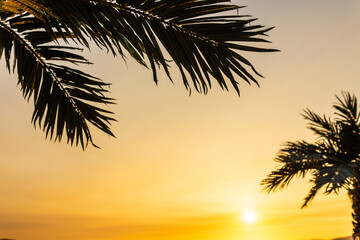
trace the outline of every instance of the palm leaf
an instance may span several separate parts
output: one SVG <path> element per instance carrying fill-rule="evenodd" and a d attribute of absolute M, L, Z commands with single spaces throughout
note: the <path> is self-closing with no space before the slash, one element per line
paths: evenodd
<path fill-rule="evenodd" d="M 314 186 L 313 186 L 310 190 L 308 194 L 304 199 L 304 202 L 302 206 L 300 207 L 303 208 L 304 208 L 308 206 L 308 205 L 314 198 L 317 194 L 318 192 L 321 188 L 321 186 L 316 185 Z"/>
<path fill-rule="evenodd" d="M 237 15 L 223 16 L 231 11 L 238 10 L 239 6 L 229 4 L 227 0 L 190 0 L 174 1 L 160 0 L 138 1 L 128 0 L 117 1 L 95 0 L 71 0 L 53 1 L 37 0 L 46 7 L 52 10 L 52 13 L 64 28 L 72 32 L 78 41 L 87 44 L 87 37 L 91 38 L 101 47 L 107 47 L 114 55 L 117 51 L 123 57 L 123 48 L 128 51 L 141 63 L 141 55 L 145 52 L 152 69 L 155 82 L 158 81 L 156 65 L 161 65 L 171 80 L 168 61 L 163 53 L 164 48 L 172 60 L 179 69 L 187 89 L 191 88 L 189 79 L 191 79 L 192 85 L 197 91 L 206 93 L 211 86 L 211 78 L 215 79 L 223 89 L 228 89 L 228 79 L 235 90 L 239 93 L 238 83 L 234 75 L 240 76 L 244 81 L 258 83 L 253 74 L 260 76 L 252 65 L 244 56 L 240 55 L 237 51 L 270 52 L 277 50 L 246 45 L 245 42 L 269 42 L 263 38 L 271 28 L 265 28 L 260 25 L 249 25 L 255 20 L 245 16 Z"/>
<path fill-rule="evenodd" d="M 58 63 L 62 61 L 76 64 L 89 62 L 76 52 L 77 48 L 68 46 L 69 41 L 90 48 L 89 41 L 93 41 L 98 47 L 106 49 L 115 55 L 119 55 L 125 58 L 126 51 L 141 64 L 145 65 L 145 55 L 152 70 L 154 81 L 158 82 L 157 67 L 161 66 L 170 79 L 169 60 L 179 68 L 186 89 L 194 88 L 199 92 L 207 93 L 214 79 L 224 89 L 228 90 L 230 83 L 239 95 L 237 76 L 249 83 L 256 82 L 255 76 L 261 76 L 252 65 L 241 53 L 246 51 L 255 52 L 271 52 L 277 50 L 258 47 L 253 44 L 267 43 L 266 34 L 270 29 L 254 23 L 256 19 L 243 15 L 235 15 L 231 11 L 238 11 L 241 7 L 231 4 L 226 0 L 184 0 L 180 1 L 154 0 L 139 1 L 129 0 L 120 1 L 94 0 L 8 0 L 0 2 L 1 36 L 0 54 L 4 56 L 7 68 L 17 70 L 24 97 L 29 98 L 33 95 L 35 107 L 33 122 L 39 124 L 50 138 L 61 139 L 64 130 L 69 142 L 86 146 L 88 142 L 92 142 L 90 131 L 86 124 L 90 123 L 112 136 L 109 125 L 113 119 L 107 116 L 110 112 L 97 106 L 101 103 L 111 103 L 112 99 L 105 97 L 104 83 L 95 77 Z"/>
<path fill-rule="evenodd" d="M 338 131 L 336 123 L 330 118 L 328 118 L 324 115 L 325 116 L 321 116 L 308 109 L 306 109 L 302 115 L 305 119 L 309 121 L 309 125 L 308 128 L 321 138 L 326 140 L 327 141 L 331 140 L 335 140 Z"/>
<path fill-rule="evenodd" d="M 80 144 L 84 148 L 89 142 L 93 143 L 90 131 L 88 125 L 89 122 L 103 131 L 112 136 L 113 135 L 109 128 L 110 123 L 113 119 L 107 116 L 111 112 L 95 106 L 100 103 L 112 103 L 112 100 L 104 96 L 106 84 L 97 79 L 78 70 L 62 65 L 51 63 L 60 60 L 75 63 L 87 63 L 86 58 L 68 51 L 75 48 L 54 45 L 52 36 L 46 30 L 26 31 L 27 27 L 32 30 L 35 25 L 41 25 L 41 22 L 35 18 L 24 15 L 11 19 L 10 25 L 3 21 L 0 22 L 0 56 L 5 56 L 5 60 L 9 71 L 12 66 L 18 75 L 18 82 L 21 87 L 24 97 L 28 99 L 33 96 L 35 108 L 32 121 L 42 127 L 48 137 L 53 138 L 60 141 L 64 132 L 66 133 L 67 141 L 71 144 Z M 46 45 L 47 40 L 53 43 L 51 45 Z M 14 61 L 10 62 L 12 53 L 14 57 Z M 43 41 L 38 41 L 39 37 Z"/>
<path fill-rule="evenodd" d="M 262 185 L 264 190 L 268 193 L 274 191 L 278 189 L 282 189 L 288 185 L 294 177 L 299 177 L 304 178 L 308 172 L 318 168 L 322 165 L 323 156 L 322 152 L 318 150 L 318 146 L 307 143 L 303 141 L 301 142 L 287 142 L 284 148 L 280 150 L 279 154 L 277 156 L 276 161 L 282 163 L 282 166 L 276 170 L 271 172 L 260 184 Z"/>
<path fill-rule="evenodd" d="M 325 187 L 325 194 L 329 194 L 333 192 L 338 193 L 340 189 L 345 188 L 343 189 L 350 190 L 354 179 L 355 179 L 356 175 L 353 170 L 354 168 L 353 164 L 348 165 L 340 165 L 328 167 L 323 167 L 314 172 L 314 176 L 312 180 L 313 186 L 305 199 L 303 204 L 301 208 L 306 207 L 314 198 L 318 192 L 322 187 Z"/>
<path fill-rule="evenodd" d="M 268 175 L 261 183 L 266 191 L 269 192 L 284 188 L 295 177 L 300 177 L 304 178 L 307 173 L 310 173 L 312 177 L 310 181 L 312 186 L 308 194 L 305 198 L 302 208 L 306 207 L 314 198 L 319 191 L 324 188 L 324 194 L 337 193 L 342 189 L 348 190 L 350 195 L 357 194 L 358 189 L 360 160 L 360 129 L 358 108 L 356 97 L 343 91 L 343 99 L 337 98 L 338 102 L 333 105 L 337 111 L 335 120 L 325 116 L 321 116 L 308 109 L 304 111 L 303 117 L 310 122 L 309 127 L 319 138 L 316 142 L 311 144 L 304 141 L 291 142 L 287 142 L 284 148 L 281 149 L 275 161 L 282 163 L 280 167 Z M 352 198 L 356 207 L 358 206 L 357 197 Z M 357 229 L 358 217 L 354 215 L 355 224 Z"/>
<path fill-rule="evenodd" d="M 336 103 L 332 106 L 337 110 L 336 115 L 337 115 L 342 119 L 347 121 L 351 125 L 355 125 L 359 124 L 360 115 L 360 111 L 358 111 L 358 105 L 356 97 L 347 92 L 342 92 L 342 97 L 343 95 L 344 100 L 337 96 L 336 97 L 338 101 L 338 103 Z"/>

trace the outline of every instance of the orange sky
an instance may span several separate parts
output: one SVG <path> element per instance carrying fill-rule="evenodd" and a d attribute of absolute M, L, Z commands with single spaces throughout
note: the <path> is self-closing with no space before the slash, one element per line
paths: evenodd
<path fill-rule="evenodd" d="M 89 57 L 95 64 L 83 69 L 113 84 L 111 88 L 112 96 L 117 99 L 117 105 L 109 106 L 118 121 L 111 127 L 117 138 L 113 139 L 95 131 L 95 143 L 101 146 L 101 150 L 89 147 L 86 151 L 60 143 L 55 144 L 46 140 L 42 132 L 31 125 L 32 104 L 23 100 L 14 75 L 10 76 L 1 62 L 0 101 L 2 112 L 0 119 L 0 238 L 14 238 L 20 240 L 120 240 L 187 240 L 289 240 L 331 239 L 351 235 L 351 208 L 345 192 L 335 196 L 318 196 L 308 209 L 299 210 L 309 187 L 306 181 L 296 181 L 286 190 L 268 196 L 260 192 L 259 182 L 277 165 L 272 161 L 283 142 L 290 140 L 313 140 L 313 136 L 305 127 L 306 123 L 300 116 L 301 109 L 308 107 L 316 112 L 332 114 L 331 105 L 341 90 L 347 90 L 360 96 L 360 13 L 360 2 L 356 0 L 339 1 L 331 0 L 303 1 L 257 0 L 237 1 L 232 3 L 249 6 L 240 12 L 260 18 L 258 23 L 277 27 L 270 32 L 271 47 L 279 48 L 282 53 L 248 54 L 249 58 L 266 78 L 260 80 L 261 88 L 250 86 L 240 81 L 241 97 L 237 97 L 235 91 L 222 92 L 216 84 L 207 96 L 194 93 L 189 97 L 175 69 L 173 70 L 174 85 L 162 75 L 158 87 L 153 83 L 151 73 L 130 60 L 127 65 L 107 54 L 94 49 Z M 258 213 L 258 221 L 250 225 L 241 221 L 242 212 L 250 209 Z"/>

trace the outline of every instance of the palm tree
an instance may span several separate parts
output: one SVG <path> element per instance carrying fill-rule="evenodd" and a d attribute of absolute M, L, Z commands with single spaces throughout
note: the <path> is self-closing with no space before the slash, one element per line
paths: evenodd
<path fill-rule="evenodd" d="M 253 23 L 256 19 L 245 15 L 231 14 L 242 7 L 230 4 L 228 0 L 73 0 L 0 0 L 0 56 L 5 60 L 8 70 L 16 71 L 24 98 L 34 100 L 34 110 L 32 121 L 34 125 L 39 125 L 50 139 L 61 140 L 64 132 L 69 143 L 86 147 L 89 142 L 94 145 L 88 124 L 92 124 L 107 134 L 114 136 L 109 125 L 115 120 L 111 116 L 112 112 L 104 109 L 101 104 L 113 104 L 113 99 L 105 96 L 108 92 L 108 84 L 95 77 L 69 66 L 68 63 L 87 64 L 88 60 L 77 52 L 82 49 L 73 46 L 90 47 L 90 40 L 98 47 L 125 58 L 126 51 L 141 64 L 145 66 L 149 65 L 153 73 L 153 80 L 158 82 L 157 67 L 161 67 L 170 79 L 169 61 L 173 62 L 180 71 L 184 85 L 189 90 L 194 87 L 197 92 L 206 94 L 214 79 L 223 89 L 228 90 L 229 82 L 239 95 L 239 90 L 236 76 L 249 83 L 258 83 L 254 75 L 261 76 L 252 65 L 239 51 L 262 52 L 271 52 L 276 50 L 253 46 L 268 41 L 263 38 L 270 29 Z"/>
<path fill-rule="evenodd" d="M 295 177 L 303 178 L 309 173 L 311 177 L 312 186 L 309 193 L 305 198 L 302 208 L 306 207 L 322 187 L 325 194 L 338 193 L 340 189 L 345 189 L 348 193 L 352 202 L 353 214 L 353 235 L 355 239 L 359 239 L 360 231 L 360 112 L 358 108 L 357 98 L 347 92 L 342 92 L 343 99 L 336 96 L 338 102 L 333 105 L 335 112 L 335 118 L 331 118 L 326 116 L 321 116 L 313 112 L 308 109 L 304 111 L 303 117 L 310 122 L 308 128 L 314 132 L 318 139 L 315 143 L 309 143 L 305 141 L 287 142 L 284 147 L 279 152 L 275 160 L 282 165 L 266 177 L 261 183 L 264 189 L 268 193 L 279 189 L 283 189 Z"/>

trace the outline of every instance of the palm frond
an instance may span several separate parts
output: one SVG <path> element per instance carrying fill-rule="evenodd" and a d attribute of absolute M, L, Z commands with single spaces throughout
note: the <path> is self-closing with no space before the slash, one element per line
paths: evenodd
<path fill-rule="evenodd" d="M 342 99 L 338 96 L 336 96 L 338 102 L 333 105 L 333 106 L 337 111 L 338 112 L 334 113 L 342 119 L 345 120 L 350 123 L 348 124 L 355 125 L 359 125 L 360 113 L 358 110 L 358 106 L 357 99 L 354 94 L 352 95 L 348 92 L 342 92 L 343 99 Z"/>
<path fill-rule="evenodd" d="M 306 109 L 302 115 L 304 119 L 309 121 L 309 123 L 308 128 L 321 138 L 323 139 L 330 140 L 334 140 L 336 137 L 338 131 L 336 123 L 330 118 L 326 117 L 325 115 L 323 116 L 322 117 L 309 109 Z"/>
<path fill-rule="evenodd" d="M 308 128 L 321 138 L 319 139 L 327 143 L 329 149 L 332 148 L 336 153 L 341 158 L 345 161 L 345 159 L 349 162 L 360 155 L 360 127 L 357 106 L 357 100 L 355 96 L 344 92 L 342 93 L 344 100 L 336 96 L 338 102 L 332 106 L 338 111 L 335 113 L 338 117 L 333 120 L 329 117 L 324 116 L 322 117 L 308 109 L 304 111 L 303 115 L 305 119 L 310 121 Z"/>
<path fill-rule="evenodd" d="M 52 33 L 54 28 L 60 33 L 65 41 L 69 38 L 75 41 L 75 43 L 83 45 L 89 48 L 89 38 L 95 42 L 100 48 L 105 48 L 110 51 L 115 55 L 119 54 L 124 58 L 123 48 L 129 52 L 139 63 L 145 65 L 143 58 L 141 47 L 134 48 L 130 42 L 124 37 L 124 35 L 112 26 L 111 16 L 108 16 L 106 12 L 100 10 L 95 4 L 88 0 L 82 0 L 70 1 L 64 0 L 60 1 L 40 0 L 8 0 L 9 4 L 7 5 L 16 5 L 21 12 L 28 13 L 40 20 L 41 20 L 48 33 Z"/>
<path fill-rule="evenodd" d="M 350 163 L 351 164 L 346 164 L 328 167 L 324 167 L 320 169 L 319 170 L 319 175 L 315 177 L 317 178 L 315 180 L 315 184 L 319 186 L 325 186 L 325 193 L 328 194 L 333 193 L 331 192 L 337 193 L 342 188 L 349 190 L 351 187 L 352 182 L 356 175 L 354 171 L 354 164 Z"/>
<path fill-rule="evenodd" d="M 281 163 L 281 167 L 270 173 L 261 183 L 268 193 L 277 189 L 281 189 L 288 185 L 291 180 L 295 177 L 304 177 L 306 173 L 311 173 L 312 177 L 310 181 L 313 185 L 305 199 L 302 208 L 306 207 L 314 198 L 319 191 L 324 188 L 324 194 L 337 193 L 342 189 L 348 190 L 350 197 L 353 193 L 358 192 L 358 185 L 354 186 L 354 184 L 358 184 L 360 175 L 359 173 L 360 161 L 360 129 L 358 108 L 356 97 L 345 92 L 342 93 L 344 99 L 337 97 L 338 102 L 332 106 L 337 110 L 336 114 L 338 117 L 333 120 L 325 116 L 322 117 L 308 109 L 304 111 L 303 117 L 310 122 L 309 127 L 319 138 L 315 143 L 311 144 L 304 141 L 291 142 L 287 142 L 284 148 L 280 150 L 279 154 L 275 160 Z M 358 219 L 356 215 L 356 223 Z"/>
<path fill-rule="evenodd" d="M 190 90 L 190 78 L 193 86 L 197 91 L 206 93 L 211 86 L 211 78 L 215 79 L 223 89 L 228 89 L 227 77 L 235 90 L 239 93 L 238 83 L 236 79 L 236 75 L 248 82 L 257 82 L 254 75 L 260 76 L 253 66 L 245 57 L 238 53 L 238 50 L 256 52 L 272 52 L 277 50 L 257 47 L 247 43 L 269 42 L 263 38 L 271 28 L 266 28 L 260 25 L 250 25 L 255 19 L 240 15 L 229 15 L 230 11 L 239 10 L 239 6 L 229 4 L 227 0 L 188 0 L 178 1 L 158 0 L 140 1 L 126 0 L 118 1 L 96 0 L 71 0 L 53 1 L 37 0 L 52 10 L 52 12 L 65 29 L 69 29 L 79 41 L 86 42 L 86 37 L 90 37 L 101 47 L 105 47 L 114 53 L 118 52 L 123 55 L 122 47 L 129 52 L 141 63 L 141 57 L 145 52 L 153 72 L 154 82 L 158 81 L 156 66 L 161 65 L 171 80 L 168 64 L 168 60 L 163 52 L 164 48 L 180 71 L 186 88 Z"/>
<path fill-rule="evenodd" d="M 70 41 L 89 48 L 92 40 L 96 45 L 124 58 L 126 51 L 141 64 L 146 65 L 144 58 L 146 56 L 153 73 L 154 82 L 158 82 L 157 67 L 161 66 L 170 79 L 169 61 L 173 61 L 179 70 L 186 88 L 206 93 L 215 79 L 223 89 L 227 90 L 230 83 L 239 95 L 238 78 L 258 84 L 254 76 L 261 76 L 240 52 L 272 52 L 276 50 L 256 46 L 260 43 L 267 43 L 266 34 L 271 29 L 256 24 L 254 19 L 249 16 L 233 14 L 242 7 L 230 4 L 228 0 L 184 0 L 180 1 L 154 0 L 139 1 L 129 0 L 120 1 L 110 0 L 9 0 L 0 2 L 1 36 L 0 54 L 5 56 L 5 61 L 8 69 L 16 69 L 25 99 L 34 96 L 35 109 L 32 122 L 40 124 L 50 138 L 61 139 L 64 130 L 69 142 L 84 145 L 93 141 L 87 124 L 90 123 L 112 136 L 109 125 L 113 119 L 108 117 L 109 111 L 99 108 L 98 104 L 111 103 L 112 99 L 104 97 L 106 84 L 94 77 L 59 63 L 63 61 L 70 63 L 88 63 L 86 59 L 75 52 L 77 48 L 66 45 Z M 13 62 L 9 60 L 13 57 Z"/>
<path fill-rule="evenodd" d="M 354 179 L 355 179 L 356 175 L 353 170 L 354 166 L 348 165 L 340 165 L 329 167 L 323 167 L 318 169 L 314 172 L 313 177 L 310 182 L 312 182 L 313 186 L 304 200 L 304 202 L 301 208 L 307 207 L 309 203 L 313 200 L 316 195 L 321 189 L 321 188 L 325 187 L 324 193 L 327 194 L 333 193 L 338 193 L 340 189 L 345 189 L 349 191 L 351 188 Z"/>
<path fill-rule="evenodd" d="M 357 98 L 353 95 L 347 92 L 342 92 L 343 99 L 337 96 L 336 97 L 338 101 L 333 106 L 337 111 L 335 113 L 338 118 L 336 118 L 336 123 L 340 130 L 338 134 L 338 144 L 340 148 L 341 148 L 345 158 L 349 161 L 352 161 L 360 158 L 360 124 L 358 107 Z"/>
<path fill-rule="evenodd" d="M 294 177 L 299 177 L 304 178 L 307 173 L 312 170 L 319 168 L 323 163 L 323 155 L 316 145 L 308 144 L 310 143 L 302 142 L 287 142 L 285 147 L 281 149 L 275 161 L 279 162 L 283 165 L 276 170 L 271 172 L 260 184 L 267 193 L 274 191 L 278 189 L 280 190 L 287 186 Z"/>
<path fill-rule="evenodd" d="M 109 128 L 110 121 L 115 120 L 107 116 L 111 112 L 95 106 L 99 104 L 103 104 L 112 103 L 112 99 L 103 96 L 108 91 L 103 88 L 108 85 L 96 78 L 80 71 L 69 67 L 57 64 L 51 63 L 59 60 L 75 63 L 85 63 L 88 61 L 81 56 L 71 52 L 75 48 L 54 45 L 52 37 L 43 27 L 37 31 L 33 31 L 34 26 L 41 23 L 38 19 L 24 15 L 16 17 L 9 23 L 0 20 L 0 56 L 5 56 L 6 65 L 9 70 L 12 68 L 18 73 L 18 83 L 21 87 L 24 97 L 28 99 L 33 96 L 35 108 L 32 121 L 42 127 L 48 137 L 53 138 L 60 141 L 64 132 L 66 133 L 67 141 L 73 144 L 80 144 L 84 148 L 90 142 L 94 145 L 88 125 L 89 122 L 111 136 L 113 135 Z M 13 53 L 14 59 L 11 63 L 11 56 Z M 25 31 L 28 26 L 31 31 Z M 51 45 L 45 44 L 51 41 Z M 15 30 L 20 28 L 20 32 Z M 38 41 L 39 38 L 43 40 Z"/>
<path fill-rule="evenodd" d="M 21 15 L 26 12 L 34 16 L 38 19 L 44 20 L 47 16 L 51 16 L 54 17 L 54 15 L 52 15 L 51 10 L 41 3 L 41 1 L 31 0 L 5 0 L 7 1 L 3 1 L 2 8 L 3 9 L 7 10 L 16 14 L 21 14 Z"/>
<path fill-rule="evenodd" d="M 308 206 L 308 205 L 314 198 L 317 194 L 318 192 L 321 188 L 321 186 L 315 185 L 310 189 L 310 190 L 308 194 L 304 199 L 304 202 L 302 206 L 300 207 L 303 208 L 304 208 Z"/>

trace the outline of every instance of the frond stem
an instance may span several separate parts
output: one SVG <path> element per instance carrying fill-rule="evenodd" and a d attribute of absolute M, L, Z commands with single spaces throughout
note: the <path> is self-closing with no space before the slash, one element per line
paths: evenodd
<path fill-rule="evenodd" d="M 109 6 L 114 7 L 118 9 L 123 11 L 130 12 L 133 14 L 144 17 L 148 19 L 155 20 L 159 21 L 166 26 L 170 27 L 174 29 L 182 32 L 192 37 L 209 43 L 216 47 L 220 44 L 216 41 L 190 30 L 184 29 L 181 25 L 173 23 L 170 21 L 153 14 L 150 12 L 144 11 L 140 9 L 129 6 L 127 6 L 117 3 L 113 1 L 103 0 L 92 0 L 92 2 Z"/>

